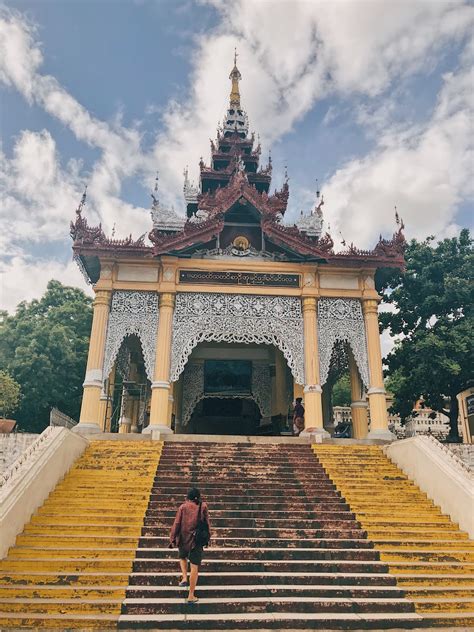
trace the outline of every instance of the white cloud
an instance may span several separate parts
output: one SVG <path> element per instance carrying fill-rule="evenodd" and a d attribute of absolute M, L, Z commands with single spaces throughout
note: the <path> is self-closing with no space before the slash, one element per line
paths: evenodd
<path fill-rule="evenodd" d="M 155 168 L 160 168 L 161 197 L 182 209 L 182 168 L 188 163 L 196 179 L 199 156 L 208 156 L 208 142 L 227 106 L 229 85 L 227 79 L 235 44 L 239 51 L 239 64 L 243 73 L 242 94 L 253 128 L 259 131 L 266 147 L 282 138 L 322 97 L 344 97 L 360 94 L 382 98 L 404 77 L 414 73 L 429 73 L 448 45 L 464 41 L 473 25 L 473 8 L 468 2 L 299 2 L 279 0 L 268 2 L 211 0 L 220 18 L 216 29 L 195 37 L 189 96 L 185 102 L 170 102 L 163 114 L 162 128 L 151 151 L 144 152 L 139 127 L 125 127 L 118 116 L 114 121 L 99 121 L 50 75 L 42 74 L 43 52 L 34 26 L 19 11 L 0 9 L 0 80 L 67 126 L 79 141 L 101 151 L 89 174 L 76 160 L 63 166 L 51 133 L 23 131 L 16 140 L 12 158 L 1 157 L 2 205 L 7 228 L 2 236 L 5 247 L 15 233 L 25 239 L 44 241 L 64 235 L 86 180 L 89 184 L 88 215 L 93 222 L 100 219 L 108 232 L 117 221 L 117 236 L 144 233 L 150 226 L 148 211 L 125 202 L 121 197 L 122 182 L 132 177 L 152 184 Z M 397 204 L 407 223 L 409 235 L 425 236 L 427 232 L 454 230 L 456 206 L 469 192 L 467 176 L 470 147 L 467 98 L 470 87 L 467 71 L 447 76 L 432 120 L 416 127 L 392 125 L 389 98 L 378 109 L 376 122 L 371 108 L 359 113 L 359 124 L 376 125 L 382 132 L 376 150 L 340 168 L 327 183 L 325 212 L 333 228 L 342 225 L 345 238 L 365 247 L 381 232 L 392 230 L 393 204 Z M 291 190 L 294 201 L 307 200 L 307 190 Z M 42 261 L 42 275 L 49 270 Z M 14 242 L 16 255 L 22 251 Z"/>
<path fill-rule="evenodd" d="M 0 263 L 0 308 L 13 312 L 18 303 L 24 300 L 38 299 L 44 294 L 49 279 L 56 279 L 66 285 L 79 286 L 90 295 L 92 294 L 90 286 L 86 286 L 77 265 L 72 260 L 66 264 L 48 259 L 35 259 L 22 255 L 16 255 L 7 262 Z"/>
<path fill-rule="evenodd" d="M 430 233 L 441 237 L 451 234 L 457 229 L 455 217 L 458 205 L 473 194 L 472 168 L 474 155 L 474 139 L 472 133 L 472 119 L 474 112 L 471 65 L 466 59 L 465 66 L 456 74 L 447 75 L 433 115 L 427 123 L 402 129 L 397 126 L 385 129 L 376 148 L 363 158 L 352 160 L 337 171 L 324 186 L 329 212 L 326 217 L 345 239 L 363 247 L 372 245 L 380 232 L 389 233 L 393 229 L 394 205 L 403 216 L 409 237 L 424 238 Z"/>

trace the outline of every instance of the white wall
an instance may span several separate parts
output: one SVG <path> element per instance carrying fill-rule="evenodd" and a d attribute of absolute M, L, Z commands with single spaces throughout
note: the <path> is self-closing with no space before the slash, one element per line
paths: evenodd
<path fill-rule="evenodd" d="M 16 536 L 23 531 L 24 526 L 68 471 L 75 461 L 84 451 L 89 443 L 87 439 L 64 428 L 57 428 L 49 427 L 27 451 L 23 457 L 23 461 L 14 471 L 11 477 L 6 480 L 0 490 L 0 560 L 6 556 L 10 547 L 14 545 Z"/>
<path fill-rule="evenodd" d="M 420 487 L 436 505 L 440 506 L 443 512 L 451 517 L 454 522 L 458 523 L 460 528 L 468 533 L 470 537 L 474 539 L 474 477 L 455 460 L 448 450 L 431 437 L 419 436 L 395 442 L 384 448 L 385 453 L 404 473 Z"/>

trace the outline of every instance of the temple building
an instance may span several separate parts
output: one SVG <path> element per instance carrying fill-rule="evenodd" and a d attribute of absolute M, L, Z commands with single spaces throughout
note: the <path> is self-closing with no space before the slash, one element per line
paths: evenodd
<path fill-rule="evenodd" d="M 117 240 L 106 236 L 101 226 L 90 227 L 84 215 L 85 194 L 71 224 L 74 257 L 96 294 L 79 429 L 93 431 L 228 434 L 256 434 L 286 431 L 289 407 L 295 397 L 303 397 L 305 409 L 305 433 L 328 436 L 323 415 L 323 392 L 336 347 L 347 353 L 351 378 L 353 437 L 393 439 L 388 427 L 377 310 L 380 298 L 375 288 L 374 275 L 379 268 L 403 267 L 405 242 L 400 221 L 392 239 L 380 239 L 373 250 L 360 250 L 352 244 L 342 252 L 335 252 L 332 238 L 323 229 L 323 198 L 316 192 L 314 207 L 292 224 L 285 219 L 289 197 L 288 177 L 280 190 L 271 191 L 272 164 L 260 165 L 261 144 L 256 144 L 240 96 L 241 73 L 233 63 L 229 108 L 211 148 L 210 165 L 201 160 L 199 185 L 192 184 L 185 169 L 184 190 L 185 212 L 179 214 L 161 204 L 157 186 L 152 196 L 151 229 L 147 238 Z"/>

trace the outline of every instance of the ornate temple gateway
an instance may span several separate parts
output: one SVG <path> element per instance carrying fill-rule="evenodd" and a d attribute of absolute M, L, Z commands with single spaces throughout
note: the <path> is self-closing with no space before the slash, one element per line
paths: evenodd
<path fill-rule="evenodd" d="M 185 170 L 184 192 L 186 217 L 163 207 L 155 187 L 151 212 L 153 225 L 147 238 L 117 240 L 106 237 L 101 227 L 90 227 L 83 215 L 85 195 L 77 209 L 75 222 L 71 224 L 74 256 L 95 291 L 94 312 L 79 429 L 92 431 L 209 433 L 214 434 L 256 434 L 285 427 L 290 402 L 297 396 L 304 397 L 306 432 L 326 434 L 322 396 L 336 346 L 347 353 L 351 378 L 353 433 L 356 438 L 367 437 L 369 411 L 371 438 L 389 438 L 377 313 L 379 299 L 373 278 L 378 267 L 403 267 L 404 240 L 401 223 L 391 240 L 380 239 L 374 250 L 362 251 L 351 245 L 346 251 L 335 253 L 329 233 L 323 234 L 322 199 L 317 192 L 314 209 L 292 225 L 285 222 L 289 193 L 288 178 L 281 189 L 270 194 L 272 163 L 260 167 L 260 147 L 249 130 L 247 115 L 241 106 L 239 87 L 241 75 L 234 62 L 229 109 L 212 145 L 210 167 L 200 160 L 200 186 L 192 185 Z"/>

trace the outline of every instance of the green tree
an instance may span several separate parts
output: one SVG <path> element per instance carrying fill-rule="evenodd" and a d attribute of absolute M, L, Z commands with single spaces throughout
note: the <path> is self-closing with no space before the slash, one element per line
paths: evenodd
<path fill-rule="evenodd" d="M 396 345 L 386 359 L 390 376 L 389 387 L 394 395 L 393 409 L 404 419 L 411 413 L 414 403 L 421 395 L 429 407 L 448 416 L 450 427 L 448 440 L 459 441 L 457 421 L 458 417 L 458 403 L 456 395 L 472 383 L 472 333 L 474 329 L 473 306 L 473 276 L 474 264 L 473 241 L 468 230 L 464 228 L 458 237 L 447 239 L 435 244 L 433 236 L 422 242 L 411 241 L 406 248 L 406 271 L 397 277 L 392 277 L 383 286 L 384 300 L 394 306 L 395 311 L 382 313 L 380 317 L 382 328 L 388 328 L 391 335 L 397 338 Z"/>
<path fill-rule="evenodd" d="M 351 402 L 351 390 L 350 377 L 347 372 L 341 376 L 333 386 L 332 399 L 333 406 L 350 406 Z"/>
<path fill-rule="evenodd" d="M 7 371 L 0 370 L 0 415 L 4 418 L 8 415 L 12 414 L 17 408 L 20 401 L 21 393 L 20 385 L 11 377 Z"/>
<path fill-rule="evenodd" d="M 92 301 L 80 289 L 63 286 L 60 282 L 53 280 L 48 283 L 46 292 L 40 300 L 19 303 L 14 316 L 2 312 L 0 326 L 0 367 L 5 368 L 20 385 L 23 395 L 17 417 L 21 429 L 38 432 L 42 430 L 49 424 L 49 412 L 53 405 L 77 420 L 79 414 L 92 316 Z"/>

